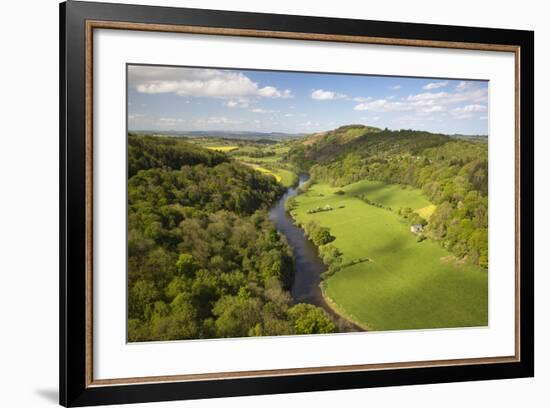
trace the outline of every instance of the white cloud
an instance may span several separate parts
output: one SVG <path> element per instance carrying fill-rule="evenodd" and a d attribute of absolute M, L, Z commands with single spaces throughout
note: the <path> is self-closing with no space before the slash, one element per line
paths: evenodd
<path fill-rule="evenodd" d="M 185 122 L 185 120 L 180 118 L 160 117 L 159 120 L 161 122 Z"/>
<path fill-rule="evenodd" d="M 471 112 L 479 112 L 487 110 L 486 106 L 481 105 L 477 104 L 471 104 L 473 105 L 469 105 L 462 107 L 453 109 L 454 112 L 462 113 Z"/>
<path fill-rule="evenodd" d="M 169 67 L 129 66 L 128 71 L 128 79 L 130 86 L 134 88 L 141 93 L 153 94 L 172 93 L 184 96 L 211 97 L 216 98 L 241 98 L 254 97 L 277 98 L 287 98 L 292 97 L 292 92 L 288 89 L 280 90 L 272 86 L 261 87 L 241 72 L 234 72 L 211 69 L 205 69 Z"/>
<path fill-rule="evenodd" d="M 369 101 L 373 99 L 372 97 L 354 97 L 350 100 L 357 102 L 365 102 Z"/>
<path fill-rule="evenodd" d="M 414 95 L 411 95 L 406 98 L 406 101 L 414 103 L 418 106 L 424 106 L 437 104 L 446 106 L 466 102 L 473 104 L 487 103 L 487 89 L 479 89 L 473 89 L 460 92 L 455 92 L 451 93 L 442 91 L 440 92 L 426 92 Z"/>
<path fill-rule="evenodd" d="M 208 75 L 204 72 L 197 76 L 195 72 L 184 70 L 181 78 L 177 80 L 164 80 L 166 79 L 146 81 L 135 86 L 138 92 L 151 94 L 174 93 L 178 95 L 209 97 L 229 97 L 253 95 L 258 92 L 257 84 L 253 82 L 247 77 L 239 73 L 228 73 L 212 70 L 208 70 Z"/>
<path fill-rule="evenodd" d="M 473 112 L 478 112 L 486 110 L 487 96 L 487 90 L 482 88 L 473 88 L 465 86 L 464 91 L 450 92 L 441 91 L 439 92 L 424 92 L 403 98 L 399 101 L 395 101 L 388 98 L 375 100 L 361 103 L 355 106 L 353 110 L 362 111 L 367 111 L 383 113 L 388 112 L 413 112 L 420 115 L 427 115 L 435 113 L 445 114 L 449 110 L 454 117 L 467 115 Z M 468 104 L 466 106 L 453 108 L 455 105 L 464 103 Z"/>
<path fill-rule="evenodd" d="M 238 107 L 241 108 L 246 108 L 249 106 L 249 102 L 247 99 L 243 99 L 235 100 L 232 99 L 225 102 L 224 103 L 225 106 L 232 108 Z"/>
<path fill-rule="evenodd" d="M 187 122 L 186 120 L 181 118 L 167 117 L 161 117 L 159 118 L 149 118 L 148 122 L 149 122 L 155 125 L 155 126 L 172 128 Z"/>
<path fill-rule="evenodd" d="M 392 102 L 385 99 L 379 99 L 374 101 L 362 103 L 355 106 L 353 110 L 361 111 L 365 110 L 375 112 L 388 112 L 405 111 L 413 109 L 409 104 L 401 102 Z"/>
<path fill-rule="evenodd" d="M 468 82 L 464 81 L 460 81 L 456 86 L 455 89 L 458 91 L 463 91 L 470 87 L 470 84 Z"/>
<path fill-rule="evenodd" d="M 281 91 L 276 88 L 272 86 L 266 86 L 258 90 L 258 94 L 263 97 L 270 98 L 291 98 L 293 97 L 292 92 L 288 89 Z"/>
<path fill-rule="evenodd" d="M 250 112 L 257 113 L 275 113 L 279 111 L 274 110 L 268 110 L 260 108 L 253 108 L 255 109 L 251 109 Z"/>
<path fill-rule="evenodd" d="M 401 85 L 396 85 L 389 88 L 393 90 L 397 90 L 401 89 Z"/>
<path fill-rule="evenodd" d="M 344 94 L 339 93 L 331 91 L 327 91 L 322 89 L 318 89 L 314 91 L 313 91 L 311 95 L 311 98 L 315 100 L 328 100 L 341 99 L 346 97 L 346 95 Z"/>
<path fill-rule="evenodd" d="M 447 92 L 442 91 L 440 92 L 434 93 L 430 92 L 426 92 L 414 95 L 410 95 L 405 99 L 408 101 L 418 101 L 437 100 L 449 98 L 453 95 Z"/>
<path fill-rule="evenodd" d="M 239 124 L 243 123 L 243 121 L 235 119 L 225 117 L 221 116 L 223 117 L 209 117 L 207 120 L 208 123 L 215 124 Z"/>
<path fill-rule="evenodd" d="M 473 113 L 486 111 L 487 107 L 482 105 L 476 104 L 466 105 L 466 106 L 454 108 L 450 112 L 454 119 L 467 119 L 472 117 Z"/>
<path fill-rule="evenodd" d="M 301 125 L 299 126 L 310 128 L 314 127 L 318 127 L 320 124 L 317 122 L 307 121 L 299 124 Z"/>
<path fill-rule="evenodd" d="M 445 108 L 443 106 L 439 105 L 432 105 L 430 106 L 422 107 L 419 109 L 421 113 L 430 113 L 441 112 L 445 111 Z"/>
<path fill-rule="evenodd" d="M 288 113 L 284 114 L 284 117 L 291 117 L 295 116 L 291 113 Z"/>
<path fill-rule="evenodd" d="M 448 81 L 442 81 L 440 82 L 436 82 L 430 83 L 424 86 L 423 89 L 427 90 L 431 90 L 436 89 L 447 86 L 448 85 Z"/>
<path fill-rule="evenodd" d="M 128 117 L 128 119 L 133 120 L 143 118 L 146 116 L 143 114 L 129 114 Z"/>
<path fill-rule="evenodd" d="M 220 125 L 240 125 L 244 123 L 244 121 L 224 116 L 212 116 L 204 118 L 200 118 L 195 121 L 195 125 L 199 126 Z"/>

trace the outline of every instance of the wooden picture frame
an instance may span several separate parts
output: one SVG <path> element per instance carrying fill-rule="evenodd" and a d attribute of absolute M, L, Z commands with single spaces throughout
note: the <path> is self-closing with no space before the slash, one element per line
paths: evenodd
<path fill-rule="evenodd" d="M 526 31 L 281 15 L 69 1 L 60 5 L 60 304 L 60 403 L 65 406 L 79 406 L 313 391 L 525 377 L 534 376 L 534 229 L 534 33 Z M 298 368 L 291 369 L 96 380 L 93 374 L 93 207 L 93 75 L 93 30 L 102 28 L 124 30 L 289 39 L 351 43 L 513 52 L 515 56 L 516 155 L 515 160 L 516 227 L 515 354 L 510 356 L 431 361 L 412 361 L 396 363 Z"/>

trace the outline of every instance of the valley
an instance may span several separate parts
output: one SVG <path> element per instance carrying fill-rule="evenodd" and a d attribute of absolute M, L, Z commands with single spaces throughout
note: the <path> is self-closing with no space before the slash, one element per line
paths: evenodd
<path fill-rule="evenodd" d="M 362 330 L 375 331 L 488 326 L 487 145 L 482 137 L 467 139 L 410 130 L 394 131 L 359 125 L 351 125 L 320 133 L 268 139 L 201 134 L 184 137 L 131 135 L 133 153 L 130 162 L 129 248 L 130 306 L 133 311 L 129 333 L 133 340 L 254 336 L 325 333 Z M 193 323 L 183 332 L 169 327 L 185 315 Z M 152 281 L 140 265 L 166 270 Z M 185 274 L 173 273 L 170 264 L 185 261 L 185 266 L 176 267 Z M 145 220 L 154 220 L 156 230 L 152 230 Z M 160 266 L 157 254 L 163 253 Z M 158 182 L 166 191 L 158 191 Z M 242 312 L 249 320 L 241 321 Z"/>

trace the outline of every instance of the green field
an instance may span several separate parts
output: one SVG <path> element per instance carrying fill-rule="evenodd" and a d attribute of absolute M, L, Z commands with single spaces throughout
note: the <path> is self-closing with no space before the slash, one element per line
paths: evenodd
<path fill-rule="evenodd" d="M 264 174 L 271 175 L 280 183 L 284 186 L 288 188 L 296 184 L 298 180 L 298 176 L 293 172 L 285 169 L 279 168 L 275 168 L 271 169 L 252 163 L 248 163 L 244 162 L 242 163 Z"/>
<path fill-rule="evenodd" d="M 401 207 L 409 207 L 414 210 L 426 207 L 431 204 L 420 191 L 411 187 L 396 185 L 389 185 L 385 183 L 377 181 L 368 181 L 363 181 L 351 184 L 342 189 L 349 195 L 365 194 L 371 201 L 378 203 L 397 211 Z"/>
<path fill-rule="evenodd" d="M 332 242 L 343 254 L 344 263 L 367 257 L 371 260 L 343 268 L 323 283 L 323 291 L 327 299 L 338 312 L 369 330 L 387 330 L 484 326 L 488 324 L 488 278 L 487 271 L 471 265 L 461 265 L 438 243 L 427 240 L 419 242 L 414 234 L 410 233 L 407 222 L 396 213 L 402 207 L 410 207 L 415 211 L 432 205 L 419 190 L 377 182 L 361 181 L 342 188 L 332 188 L 325 184 L 315 184 L 305 193 L 297 196 L 298 206 L 291 213 L 300 224 L 315 218 L 323 226 L 329 227 L 336 239 Z M 377 208 L 353 196 L 358 194 L 366 195 L 371 201 L 392 209 Z M 307 214 L 307 210 L 328 205 L 335 209 L 330 211 Z M 333 194 L 339 190 L 345 191 L 342 195 Z"/>
<path fill-rule="evenodd" d="M 292 171 L 281 168 L 275 168 L 271 171 L 278 177 L 278 181 L 284 186 L 287 187 L 291 187 L 298 183 L 298 176 L 293 172 Z"/>

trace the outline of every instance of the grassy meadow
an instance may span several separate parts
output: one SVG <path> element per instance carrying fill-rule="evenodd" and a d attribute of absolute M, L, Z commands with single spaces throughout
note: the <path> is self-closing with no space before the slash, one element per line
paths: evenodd
<path fill-rule="evenodd" d="M 331 305 L 340 313 L 369 330 L 390 330 L 480 326 L 487 325 L 488 279 L 487 271 L 474 265 L 457 262 L 442 246 L 431 240 L 418 241 L 417 237 L 409 231 L 408 223 L 397 214 L 400 207 L 408 207 L 426 214 L 436 209 L 422 194 L 421 190 L 365 180 L 336 189 L 326 184 L 313 184 L 308 191 L 296 197 L 297 205 L 291 214 L 299 224 L 303 224 L 310 220 L 317 220 L 321 226 L 329 228 L 331 233 L 336 239 L 331 243 L 343 253 L 343 265 L 366 256 L 371 260 L 345 267 L 323 282 L 323 293 Z M 372 201 L 386 208 L 370 205 L 355 196 L 359 194 L 366 195 Z M 308 214 L 308 210 L 328 205 L 334 210 Z"/>
<path fill-rule="evenodd" d="M 292 171 L 282 168 L 277 168 L 272 171 L 273 173 L 281 184 L 286 187 L 290 187 L 296 184 L 298 180 L 298 176 Z"/>

